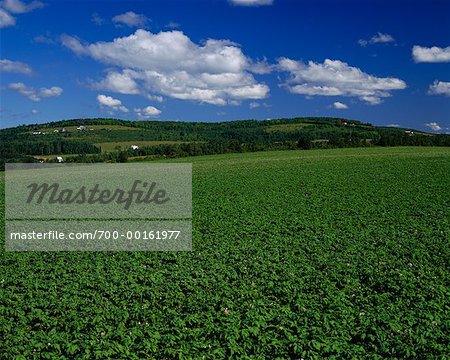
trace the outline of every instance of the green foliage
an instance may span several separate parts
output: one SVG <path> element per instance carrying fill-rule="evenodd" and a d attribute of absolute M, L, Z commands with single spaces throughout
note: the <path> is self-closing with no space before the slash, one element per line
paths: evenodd
<path fill-rule="evenodd" d="M 184 253 L 6 253 L 0 250 L 0 353 L 2 358 L 64 358 L 68 359 L 143 358 L 333 358 L 337 359 L 362 358 L 449 358 L 450 294 L 449 198 L 450 148 L 375 148 L 293 151 L 218 155 L 174 160 L 193 162 L 193 251 Z"/>
<path fill-rule="evenodd" d="M 117 157 L 109 155 L 97 155 L 102 150 L 106 152 L 117 151 L 117 145 L 124 145 L 119 151 L 129 151 L 129 156 L 178 157 L 237 152 L 248 152 L 279 149 L 296 149 L 379 146 L 450 146 L 450 135 L 435 135 L 416 132 L 412 133 L 406 129 L 377 127 L 354 120 L 346 120 L 344 125 L 342 119 L 334 118 L 294 118 L 261 121 L 251 120 L 216 123 L 208 122 L 129 121 L 110 119 L 86 119 L 68 120 L 39 125 L 30 125 L 0 130 L 0 155 L 3 162 L 15 161 L 23 156 L 40 155 L 82 154 L 69 161 L 114 161 Z M 128 146 L 133 143 L 139 144 L 140 151 L 130 151 Z M 85 130 L 81 131 L 77 130 L 77 126 L 84 126 Z M 87 153 L 96 155 L 86 157 Z"/>

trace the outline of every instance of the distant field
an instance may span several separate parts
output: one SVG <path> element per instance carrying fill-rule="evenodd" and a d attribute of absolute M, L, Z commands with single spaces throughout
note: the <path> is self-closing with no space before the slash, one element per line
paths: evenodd
<path fill-rule="evenodd" d="M 105 142 L 93 144 L 96 146 L 101 147 L 103 152 L 107 152 L 114 151 L 119 145 L 123 150 L 128 149 L 129 149 L 131 145 L 136 145 L 140 147 L 150 146 L 154 146 L 164 144 L 176 144 L 183 143 L 180 141 L 126 141 L 122 142 Z"/>
<path fill-rule="evenodd" d="M 33 155 L 34 158 L 40 160 L 40 159 L 44 160 L 55 159 L 58 157 L 68 158 L 69 157 L 75 157 L 79 155 L 77 154 L 59 154 L 57 155 Z"/>
<path fill-rule="evenodd" d="M 105 130 L 132 130 L 130 131 L 141 130 L 138 128 L 133 127 L 118 125 L 86 125 L 86 130 L 82 130 L 85 131 L 92 131 L 91 129 L 93 129 L 93 131 Z M 62 130 L 62 126 L 57 128 L 44 128 L 39 130 L 39 131 L 44 132 L 51 133 L 55 131 L 56 130 Z M 65 128 L 67 132 L 81 132 L 80 130 L 76 130 L 78 126 L 67 126 L 63 128 Z"/>
<path fill-rule="evenodd" d="M 193 162 L 193 251 L 186 253 L 6 253 L 0 250 L 0 353 L 5 358 L 32 358 L 38 354 L 43 358 L 105 358 L 238 358 L 242 357 L 311 359 L 414 358 L 445 358 L 450 356 L 448 339 L 450 315 L 450 240 L 449 236 L 450 148 L 398 147 L 246 153 L 175 159 L 171 162 Z"/>
<path fill-rule="evenodd" d="M 304 128 L 313 124 L 303 123 L 294 123 L 292 124 L 282 124 L 272 125 L 265 128 L 265 131 L 270 133 L 271 132 L 295 132 Z"/>

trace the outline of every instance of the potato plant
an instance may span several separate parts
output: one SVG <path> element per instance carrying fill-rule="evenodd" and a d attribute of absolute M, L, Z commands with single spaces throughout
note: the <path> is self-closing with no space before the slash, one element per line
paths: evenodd
<path fill-rule="evenodd" d="M 0 357 L 7 359 L 200 358 L 399 358 L 445 358 L 450 355 L 450 249 L 449 244 L 450 148 L 366 148 L 233 154 L 182 159 L 193 164 L 193 251 L 182 253 L 6 253 L 2 248 L 0 258 Z"/>

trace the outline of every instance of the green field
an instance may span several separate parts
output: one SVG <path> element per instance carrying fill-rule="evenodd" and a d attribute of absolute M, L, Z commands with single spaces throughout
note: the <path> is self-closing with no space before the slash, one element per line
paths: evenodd
<path fill-rule="evenodd" d="M 0 358 L 44 358 L 223 358 L 249 356 L 260 358 L 376 358 L 445 358 L 450 355 L 450 248 L 449 243 L 450 147 L 404 148 L 399 147 L 245 153 L 177 159 L 173 162 L 193 162 L 193 251 L 186 253 L 8 253 L 0 252 Z"/>
<path fill-rule="evenodd" d="M 294 123 L 292 124 L 280 124 L 268 126 L 268 127 L 264 130 L 269 133 L 274 132 L 295 132 L 304 128 L 308 126 L 312 126 L 312 124 L 306 123 Z"/>
<path fill-rule="evenodd" d="M 48 160 L 55 159 L 58 157 L 62 157 L 65 159 L 72 157 L 75 157 L 79 155 L 77 154 L 58 154 L 54 155 L 38 155 L 34 156 L 35 159 L 40 160 Z"/>

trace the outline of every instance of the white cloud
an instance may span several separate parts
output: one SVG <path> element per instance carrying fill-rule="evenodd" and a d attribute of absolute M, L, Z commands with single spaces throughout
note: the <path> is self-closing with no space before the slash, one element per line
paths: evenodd
<path fill-rule="evenodd" d="M 401 126 L 398 124 L 389 124 L 385 126 L 389 127 L 393 127 L 396 128 Z"/>
<path fill-rule="evenodd" d="M 112 21 L 117 25 L 125 25 L 131 27 L 141 27 L 145 26 L 148 22 L 148 18 L 144 15 L 135 13 L 131 11 L 124 13 L 113 17 Z"/>
<path fill-rule="evenodd" d="M 154 95 L 148 94 L 147 97 L 149 100 L 154 101 L 160 103 L 162 103 L 164 100 L 165 99 L 161 96 Z"/>
<path fill-rule="evenodd" d="M 232 5 L 241 6 L 256 6 L 267 5 L 271 5 L 273 4 L 273 0 L 229 0 L 229 1 Z"/>
<path fill-rule="evenodd" d="M 270 108 L 271 106 L 271 105 L 265 102 L 261 103 L 256 102 L 252 102 L 249 104 L 249 108 L 252 109 L 260 108 L 261 107 L 266 108 Z"/>
<path fill-rule="evenodd" d="M 450 62 L 450 46 L 445 48 L 434 46 L 430 48 L 415 45 L 412 50 L 412 54 L 415 62 L 417 63 L 422 62 L 434 63 L 445 62 Z"/>
<path fill-rule="evenodd" d="M 358 42 L 359 45 L 363 47 L 367 46 L 369 42 L 368 41 L 363 39 L 359 39 Z"/>
<path fill-rule="evenodd" d="M 434 122 L 429 122 L 431 123 L 427 123 L 424 125 L 430 128 L 434 131 L 438 131 L 442 130 L 442 128 L 438 123 Z"/>
<path fill-rule="evenodd" d="M 40 96 L 43 97 L 56 97 L 61 95 L 63 91 L 62 88 L 58 87 L 53 87 L 49 88 L 41 88 L 39 91 Z"/>
<path fill-rule="evenodd" d="M 147 106 L 147 107 L 140 109 L 142 108 L 135 108 L 134 111 L 138 116 L 140 118 L 147 118 L 156 117 L 160 115 L 162 111 L 152 106 Z"/>
<path fill-rule="evenodd" d="M 10 83 L 7 88 L 14 90 L 18 92 L 22 95 L 27 97 L 31 100 L 36 102 L 41 100 L 39 96 L 37 94 L 35 89 L 28 87 L 24 84 L 19 82 L 20 83 Z"/>
<path fill-rule="evenodd" d="M 382 103 L 382 99 L 380 97 L 374 96 L 363 96 L 361 99 L 371 105 L 378 105 Z"/>
<path fill-rule="evenodd" d="M 377 35 L 376 35 L 371 38 L 371 42 L 374 43 L 384 43 L 395 42 L 395 40 L 391 35 L 378 32 Z"/>
<path fill-rule="evenodd" d="M 334 60 L 326 59 L 322 64 L 309 61 L 308 64 L 286 58 L 281 58 L 278 63 L 278 70 L 290 72 L 290 78 L 283 84 L 291 93 L 312 96 L 339 96 L 356 97 L 372 105 L 378 104 L 382 102 L 382 98 L 389 97 L 391 91 L 407 88 L 405 82 L 399 79 L 390 77 L 382 78 L 365 73 L 358 68 L 350 66 L 346 63 L 338 60 Z"/>
<path fill-rule="evenodd" d="M 42 98 L 52 97 L 56 97 L 60 96 L 63 92 L 62 88 L 56 86 L 49 88 L 41 88 L 37 90 L 31 87 L 27 87 L 24 83 L 19 82 L 17 83 L 10 83 L 8 86 L 9 89 L 14 90 L 18 92 L 22 95 L 27 97 L 31 100 L 35 102 L 42 100 Z"/>
<path fill-rule="evenodd" d="M 128 112 L 129 110 L 124 106 L 123 106 L 121 101 L 117 99 L 104 95 L 100 94 L 97 96 L 97 100 L 100 105 L 100 106 L 105 107 L 111 110 L 116 111 Z"/>
<path fill-rule="evenodd" d="M 91 21 L 95 24 L 99 26 L 103 25 L 105 23 L 105 19 L 101 17 L 98 13 L 93 13 L 91 16 Z"/>
<path fill-rule="evenodd" d="M 345 104 L 341 102 L 334 102 L 333 105 L 334 108 L 337 109 L 348 109 L 348 106 Z"/>
<path fill-rule="evenodd" d="M 385 43 L 395 42 L 395 40 L 392 35 L 387 34 L 379 32 L 378 33 L 367 40 L 363 39 L 358 40 L 359 45 L 364 47 L 368 45 L 368 44 Z"/>
<path fill-rule="evenodd" d="M 268 86 L 262 83 L 258 83 L 252 74 L 255 64 L 252 60 L 245 56 L 238 45 L 226 40 L 216 40 L 210 39 L 201 45 L 194 44 L 182 31 L 169 31 L 156 34 L 141 29 L 129 36 L 115 39 L 111 42 L 100 42 L 84 46 L 77 38 L 66 36 L 62 38 L 64 45 L 79 55 L 86 54 L 103 63 L 121 68 L 121 70 L 111 70 L 105 78 L 96 85 L 110 91 L 133 94 L 164 96 L 182 100 L 190 100 L 218 105 L 232 104 L 247 99 L 258 100 L 266 97 L 269 91 Z"/>
<path fill-rule="evenodd" d="M 52 38 L 50 34 L 46 34 L 48 35 L 39 35 L 34 37 L 33 40 L 35 43 L 50 44 L 55 44 L 55 40 Z"/>
<path fill-rule="evenodd" d="M 16 19 L 12 16 L 6 11 L 0 8 L 0 28 L 4 28 L 10 26 L 14 26 L 16 23 Z"/>
<path fill-rule="evenodd" d="M 450 96 L 450 82 L 438 81 L 437 80 L 432 84 L 430 85 L 429 90 L 429 94 L 434 95 L 443 95 Z"/>
<path fill-rule="evenodd" d="M 44 7 L 43 3 L 39 1 L 33 1 L 30 3 L 25 3 L 19 0 L 5 0 L 0 3 L 1 7 L 14 14 L 20 14 L 29 12 L 36 9 Z"/>
<path fill-rule="evenodd" d="M 6 59 L 0 59 L 0 72 L 8 72 L 21 73 L 27 75 L 31 75 L 33 72 L 30 66 L 24 63 L 18 61 L 14 61 Z"/>
<path fill-rule="evenodd" d="M 40 112 L 36 109 L 32 109 L 31 112 L 34 116 L 35 115 L 39 113 Z"/>
<path fill-rule="evenodd" d="M 252 62 L 251 66 L 249 70 L 253 73 L 258 74 L 267 74 L 272 72 L 273 68 L 273 66 L 268 63 L 266 58 L 265 60 L 265 58 L 261 61 Z"/>
<path fill-rule="evenodd" d="M 170 29 L 175 29 L 180 27 L 180 24 L 171 21 L 171 22 L 168 23 L 163 26 Z"/>
<path fill-rule="evenodd" d="M 33 1 L 30 3 L 25 3 L 19 0 L 5 0 L 0 2 L 0 28 L 4 28 L 10 26 L 14 26 L 16 23 L 16 19 L 10 14 L 21 14 L 29 12 L 35 9 L 41 8 L 45 5 L 39 1 Z"/>
<path fill-rule="evenodd" d="M 101 94 L 97 96 L 97 99 L 100 104 L 103 105 L 111 107 L 119 106 L 122 104 L 120 100 L 112 98 L 113 97 L 102 95 Z"/>
<path fill-rule="evenodd" d="M 84 46 L 80 41 L 78 38 L 64 34 L 62 35 L 61 35 L 60 39 L 63 45 L 71 50 L 76 54 L 81 56 L 82 55 L 86 55 L 87 51 Z"/>
<path fill-rule="evenodd" d="M 95 88 L 107 90 L 113 92 L 124 94 L 140 94 L 139 86 L 133 78 L 134 71 L 130 70 L 125 70 L 121 73 L 113 71 L 108 72 L 107 76 L 102 80 L 94 85 Z"/>

